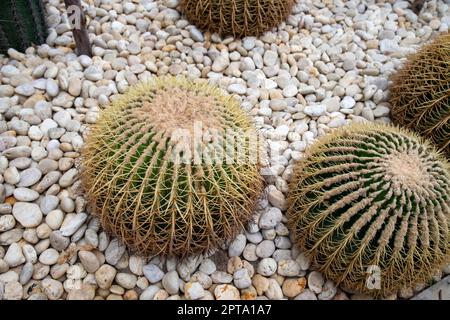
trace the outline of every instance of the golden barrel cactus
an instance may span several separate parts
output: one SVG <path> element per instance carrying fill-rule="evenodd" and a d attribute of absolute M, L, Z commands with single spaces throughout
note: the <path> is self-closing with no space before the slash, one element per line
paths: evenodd
<path fill-rule="evenodd" d="M 181 0 L 181 7 L 188 20 L 202 30 L 207 30 L 211 32 L 216 32 L 224 36 L 231 36 L 239 37 L 252 36 L 257 36 L 270 29 L 277 26 L 289 16 L 296 0 Z"/>
<path fill-rule="evenodd" d="M 450 164 L 432 145 L 410 132 L 390 126 L 373 124 L 366 125 L 354 124 L 335 131 L 321 138 L 307 151 L 305 156 L 296 166 L 290 186 L 288 222 L 296 243 L 326 277 L 335 281 L 344 288 L 378 297 L 397 292 L 399 289 L 430 280 L 436 270 L 450 260 Z"/>
<path fill-rule="evenodd" d="M 390 88 L 390 102 L 392 106 L 391 115 L 394 123 L 409 128 L 430 139 L 450 158 L 450 33 L 443 33 L 430 43 L 419 49 L 417 53 L 410 56 L 401 70 L 394 74 L 392 78 L 393 82 Z"/>
<path fill-rule="evenodd" d="M 157 78 L 132 88 L 101 113 L 99 119 L 88 134 L 82 158 L 82 179 L 93 212 L 100 217 L 104 229 L 119 237 L 131 250 L 139 253 L 183 256 L 210 251 L 225 241 L 234 237 L 251 217 L 263 185 L 258 166 L 259 151 L 256 131 L 236 100 L 204 82 L 188 80 L 184 78 Z"/>

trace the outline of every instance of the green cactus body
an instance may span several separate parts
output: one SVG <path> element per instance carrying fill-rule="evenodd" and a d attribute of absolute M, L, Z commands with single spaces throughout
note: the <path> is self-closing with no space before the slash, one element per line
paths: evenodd
<path fill-rule="evenodd" d="M 88 135 L 82 159 L 82 178 L 94 213 L 98 214 L 105 229 L 121 238 L 132 250 L 140 253 L 184 256 L 209 251 L 225 241 L 234 237 L 251 217 L 258 197 L 263 187 L 257 162 L 258 144 L 253 143 L 257 137 L 256 132 L 237 101 L 204 82 L 195 82 L 180 78 L 160 78 L 133 87 L 104 111 Z M 225 142 L 224 130 L 236 133 L 241 138 L 240 143 Z M 201 125 L 201 136 L 196 140 L 192 140 L 200 131 L 196 132 L 195 125 Z"/>
<path fill-rule="evenodd" d="M 393 75 L 390 100 L 392 106 L 391 115 L 394 123 L 409 128 L 430 139 L 450 158 L 450 33 L 443 33 L 430 43 L 424 46 L 416 53 L 410 56 L 402 69 Z"/>
<path fill-rule="evenodd" d="M 296 0 L 182 0 L 181 3 L 182 10 L 188 19 L 200 29 L 218 33 L 224 36 L 232 35 L 236 37 L 253 36 L 257 36 L 270 29 L 277 26 L 288 17 Z"/>
<path fill-rule="evenodd" d="M 18 50 L 23 51 L 32 44 L 40 44 L 44 43 L 47 36 L 47 29 L 45 19 L 44 6 L 41 0 L 8 0 L 3 2 L 0 12 L 0 53 L 6 53 L 9 47 Z"/>
<path fill-rule="evenodd" d="M 450 183 L 449 162 L 429 144 L 413 134 L 395 127 L 371 124 L 367 125 L 353 125 L 334 131 L 316 142 L 297 165 L 290 186 L 288 217 L 290 227 L 297 244 L 327 278 L 334 280 L 344 288 L 377 296 L 382 296 L 394 293 L 399 289 L 429 280 L 437 269 L 450 260 L 449 244 L 450 238 Z M 379 279 L 371 277 L 379 272 Z"/>

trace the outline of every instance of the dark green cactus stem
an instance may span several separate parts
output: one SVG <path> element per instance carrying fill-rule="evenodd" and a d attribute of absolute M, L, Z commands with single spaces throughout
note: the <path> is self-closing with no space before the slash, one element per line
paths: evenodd
<path fill-rule="evenodd" d="M 2 7 L 0 11 L 0 53 L 6 53 L 10 47 L 20 51 L 24 51 L 33 44 L 40 44 L 44 43 L 47 36 L 47 28 L 45 20 L 45 12 L 42 0 L 8 0 L 2 2 Z"/>

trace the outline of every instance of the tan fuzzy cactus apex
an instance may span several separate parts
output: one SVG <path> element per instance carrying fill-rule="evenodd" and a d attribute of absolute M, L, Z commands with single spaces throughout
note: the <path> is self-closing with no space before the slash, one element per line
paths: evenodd
<path fill-rule="evenodd" d="M 176 255 L 182 257 L 209 251 L 235 236 L 252 216 L 258 198 L 263 187 L 258 164 L 258 147 L 256 131 L 236 100 L 203 81 L 191 81 L 184 78 L 157 78 L 132 88 L 101 113 L 98 122 L 91 128 L 82 157 L 82 178 L 93 212 L 99 216 L 105 229 L 118 237 L 135 252 L 147 254 Z"/>
<path fill-rule="evenodd" d="M 410 56 L 401 70 L 394 74 L 392 78 L 393 82 L 390 88 L 390 102 L 392 106 L 391 115 L 394 123 L 409 128 L 430 139 L 450 158 L 450 33 L 443 33 L 430 43 L 419 49 L 417 53 Z"/>
<path fill-rule="evenodd" d="M 270 29 L 277 26 L 288 17 L 296 0 L 181 0 L 181 7 L 188 20 L 202 30 L 207 30 L 211 32 L 216 32 L 223 36 L 233 36 L 238 37 L 253 36 L 257 36 Z"/>
<path fill-rule="evenodd" d="M 297 163 L 290 185 L 288 221 L 297 245 L 310 258 L 314 266 L 328 278 L 339 284 L 345 289 L 380 297 L 394 293 L 403 288 L 429 281 L 439 268 L 450 261 L 450 165 L 442 155 L 429 143 L 410 132 L 391 126 L 372 124 L 354 124 L 332 132 L 318 140 L 306 153 L 304 158 Z"/>

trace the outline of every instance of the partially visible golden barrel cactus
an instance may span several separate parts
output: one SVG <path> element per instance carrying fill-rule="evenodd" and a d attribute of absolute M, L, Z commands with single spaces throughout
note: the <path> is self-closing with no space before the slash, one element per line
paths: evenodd
<path fill-rule="evenodd" d="M 397 292 L 399 289 L 430 280 L 436 270 L 450 260 L 450 165 L 442 155 L 430 144 L 414 134 L 395 127 L 374 124 L 358 125 L 353 124 L 335 131 L 321 138 L 306 152 L 305 156 L 296 166 L 290 185 L 288 223 L 297 244 L 327 278 L 334 280 L 344 288 L 378 297 Z"/>
<path fill-rule="evenodd" d="M 181 0 L 181 4 L 182 10 L 188 19 L 192 23 L 201 29 L 219 33 L 219 35 L 240 37 L 249 36 L 257 36 L 270 29 L 277 26 L 289 16 L 296 0 Z"/>
<path fill-rule="evenodd" d="M 134 87 L 103 111 L 88 135 L 82 159 L 82 177 L 93 212 L 99 216 L 105 229 L 122 239 L 132 250 L 139 253 L 184 256 L 210 251 L 225 241 L 234 237 L 251 217 L 263 185 L 258 166 L 258 145 L 254 128 L 236 100 L 204 82 L 195 82 L 182 78 L 157 78 L 149 82 L 140 84 Z"/>
<path fill-rule="evenodd" d="M 392 104 L 392 119 L 394 123 L 412 129 L 431 140 L 450 157 L 450 33 L 444 33 L 422 48 L 416 53 L 410 56 L 402 69 L 393 75 L 392 80 L 390 103 Z"/>

